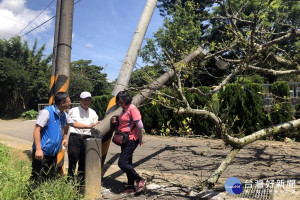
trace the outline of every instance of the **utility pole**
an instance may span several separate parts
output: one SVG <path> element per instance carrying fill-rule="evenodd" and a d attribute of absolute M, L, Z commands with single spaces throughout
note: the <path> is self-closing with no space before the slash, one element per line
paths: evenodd
<path fill-rule="evenodd" d="M 135 64 L 137 59 L 137 57 L 147 29 L 149 24 L 157 2 L 157 0 L 148 0 L 146 4 L 140 19 L 137 27 L 134 33 L 131 43 L 129 47 L 121 68 L 116 84 L 112 93 L 112 98 L 110 101 L 106 111 L 106 115 L 116 110 L 119 107 L 115 103 L 115 96 L 121 91 L 128 87 L 128 84 Z M 102 137 L 102 166 L 103 166 L 109 147 L 112 135 L 112 132 L 109 133 Z"/>
<path fill-rule="evenodd" d="M 49 105 L 51 105 L 54 101 L 54 96 L 59 92 L 66 92 L 68 91 L 70 71 L 70 64 L 71 50 L 72 36 L 73 18 L 74 0 L 57 0 L 56 15 L 55 30 L 54 37 L 53 56 L 51 72 Z"/>
<path fill-rule="evenodd" d="M 56 71 L 55 86 L 54 94 L 58 93 L 59 92 L 67 92 L 69 87 L 70 65 L 71 50 L 72 40 L 73 17 L 74 1 L 75 0 L 62 0 L 61 3 L 59 22 L 58 40 L 57 47 Z"/>
<path fill-rule="evenodd" d="M 55 31 L 54 36 L 53 59 L 52 64 L 50 86 L 49 105 L 54 104 L 54 96 L 59 92 L 67 92 L 69 84 L 70 64 L 71 50 L 72 34 L 73 20 L 73 16 L 74 0 L 57 0 L 56 14 Z M 65 151 L 63 148 L 57 155 L 57 166 L 60 173 L 64 173 L 64 155 Z"/>
<path fill-rule="evenodd" d="M 131 75 L 137 59 L 138 54 L 146 32 L 152 16 L 157 2 L 157 0 L 148 0 L 146 4 L 143 12 L 135 32 L 132 39 L 131 43 L 129 47 L 125 58 L 123 62 L 121 70 L 118 77 L 117 82 L 114 88 L 112 95 L 115 96 L 121 91 L 127 88 Z"/>
<path fill-rule="evenodd" d="M 55 92 L 54 93 L 55 87 L 55 82 L 56 74 L 57 68 L 56 70 L 57 53 L 58 35 L 59 29 L 60 11 L 61 4 L 61 0 L 57 0 L 56 11 L 56 16 L 54 38 L 53 51 L 52 64 L 51 73 L 50 86 L 49 101 L 49 105 L 53 104 L 54 100 Z"/>

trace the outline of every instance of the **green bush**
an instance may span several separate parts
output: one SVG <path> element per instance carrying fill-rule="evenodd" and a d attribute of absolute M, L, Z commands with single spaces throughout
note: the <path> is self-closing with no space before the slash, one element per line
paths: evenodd
<path fill-rule="evenodd" d="M 146 132 L 154 134 L 171 135 L 175 136 L 198 135 L 205 135 L 210 136 L 215 133 L 212 128 L 209 120 L 205 118 L 197 116 L 179 115 L 175 113 L 170 109 L 168 109 L 157 103 L 153 101 L 146 101 L 143 105 L 139 107 L 142 115 L 144 125 Z M 187 92 L 186 96 L 192 108 L 198 108 L 217 109 L 215 105 L 216 101 L 212 101 L 213 97 L 204 97 L 192 92 Z M 174 92 L 163 88 L 162 92 L 174 96 Z M 209 87 L 201 87 L 200 89 L 205 92 L 209 91 Z M 170 101 L 170 105 L 173 107 L 178 106 L 176 102 Z M 159 98 L 158 96 L 153 98 Z M 176 94 L 175 97 L 180 98 L 176 96 Z"/>
<path fill-rule="evenodd" d="M 273 95 L 274 99 L 274 104 L 272 108 L 271 115 L 272 124 L 277 124 L 292 120 L 293 118 L 293 111 L 290 99 L 289 85 L 284 81 L 278 81 L 273 84 L 271 88 L 271 91 Z"/>
<path fill-rule="evenodd" d="M 220 111 L 222 119 L 225 119 L 225 121 L 232 133 L 242 136 L 248 135 L 264 127 L 266 123 L 266 116 L 263 111 L 263 104 L 262 97 L 259 93 L 262 91 L 262 87 L 260 84 L 252 83 L 248 83 L 243 85 L 236 83 L 227 84 L 222 91 L 219 92 L 220 106 Z"/>
<path fill-rule="evenodd" d="M 271 91 L 272 92 L 274 99 L 274 104 L 271 111 L 270 116 L 271 122 L 270 120 L 270 125 L 274 125 L 293 120 L 293 114 L 294 114 L 291 102 L 289 85 L 284 81 L 278 81 L 272 84 Z M 279 140 L 283 140 L 285 136 L 295 140 L 299 140 L 298 132 L 296 131 L 290 131 L 283 134 L 281 134 L 274 136 L 274 139 Z"/>
<path fill-rule="evenodd" d="M 103 119 L 105 115 L 107 107 L 111 98 L 112 98 L 111 95 L 103 95 L 101 96 L 96 96 L 92 97 L 91 107 L 90 105 L 90 107 L 95 110 L 99 117 L 99 120 Z"/>
<path fill-rule="evenodd" d="M 29 120 L 37 119 L 38 115 L 38 112 L 32 109 L 30 110 L 25 112 L 21 114 L 20 118 L 24 119 Z"/>

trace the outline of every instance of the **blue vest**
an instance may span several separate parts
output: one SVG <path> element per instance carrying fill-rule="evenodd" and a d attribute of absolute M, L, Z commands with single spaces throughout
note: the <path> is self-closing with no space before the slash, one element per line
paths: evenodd
<path fill-rule="evenodd" d="M 63 130 L 66 124 L 66 114 L 67 113 L 63 112 L 59 114 L 58 115 L 59 111 L 56 106 L 52 105 L 45 108 L 45 109 L 49 111 L 49 119 L 48 124 L 44 127 L 42 128 L 41 133 L 41 147 L 45 156 L 56 156 L 58 153 L 60 149 L 63 136 Z M 36 150 L 35 144 L 33 144 L 33 149 Z"/>

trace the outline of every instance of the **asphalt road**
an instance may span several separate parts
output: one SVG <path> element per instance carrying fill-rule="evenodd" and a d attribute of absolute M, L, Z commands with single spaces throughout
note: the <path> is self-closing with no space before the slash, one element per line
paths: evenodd
<path fill-rule="evenodd" d="M 111 143 L 106 159 L 106 162 L 102 171 L 104 175 L 102 181 L 102 194 L 104 199 L 184 199 L 194 199 L 193 196 L 197 199 L 209 199 L 205 197 L 209 194 L 210 199 L 234 199 L 224 191 L 224 183 L 228 177 L 238 177 L 242 180 L 246 179 L 250 176 L 254 180 L 259 178 L 261 173 L 267 173 L 273 176 L 273 172 L 281 172 L 280 166 L 282 162 L 282 157 L 286 157 L 286 155 L 295 155 L 294 161 L 297 162 L 299 149 L 299 143 L 287 143 L 267 141 L 259 141 L 243 149 L 221 176 L 216 186 L 217 190 L 205 190 L 198 194 L 189 190 L 210 175 L 215 168 L 217 164 L 226 156 L 230 149 L 224 146 L 223 141 L 214 139 L 180 138 L 145 135 L 144 138 L 145 143 L 143 147 L 138 147 L 134 154 L 134 161 L 135 168 L 141 176 L 149 179 L 147 190 L 143 195 L 139 196 L 122 197 L 119 190 L 123 187 L 126 180 L 126 176 L 119 168 L 117 164 L 120 151 L 120 147 Z M 23 150 L 31 150 L 35 120 L 30 121 L 16 120 L 0 120 L 0 142 L 12 147 Z M 295 191 L 284 191 L 275 195 L 273 200 L 289 199 L 290 200 L 298 200 L 300 195 L 299 182 L 297 182 Z M 271 157 L 271 165 L 266 167 L 265 164 L 270 162 Z M 254 155 L 259 154 L 259 159 Z M 68 159 L 65 155 L 65 163 Z M 263 168 L 258 170 L 258 167 Z"/>
<path fill-rule="evenodd" d="M 33 131 L 35 123 L 36 120 L 25 120 L 27 121 L 21 120 L 0 120 L 0 134 L 6 135 L 8 136 L 17 138 L 25 140 L 31 142 L 33 141 Z"/>

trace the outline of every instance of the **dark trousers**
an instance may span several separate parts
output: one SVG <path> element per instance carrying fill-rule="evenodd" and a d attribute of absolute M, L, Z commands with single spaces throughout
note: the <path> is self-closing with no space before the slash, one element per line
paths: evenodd
<path fill-rule="evenodd" d="M 80 182 L 83 182 L 84 180 L 85 164 L 85 139 L 92 137 L 90 136 L 84 136 L 79 134 L 71 133 L 69 137 L 68 146 L 68 156 L 69 162 L 68 175 L 74 178 L 74 174 L 76 167 L 77 161 L 78 163 L 78 171 L 77 175 Z"/>
<path fill-rule="evenodd" d="M 134 181 L 139 181 L 142 179 L 139 175 L 135 170 L 132 164 L 133 153 L 139 143 L 139 140 L 133 141 L 135 140 L 128 140 L 130 141 L 126 144 L 128 145 L 121 146 L 121 153 L 119 158 L 118 165 L 126 174 L 127 175 L 128 183 L 129 186 L 133 186 L 134 185 Z"/>
<path fill-rule="evenodd" d="M 32 171 L 31 176 L 30 178 L 32 182 L 31 189 L 35 189 L 41 182 L 51 179 L 54 179 L 56 175 L 56 168 L 57 160 L 57 156 L 43 156 L 45 157 L 41 160 L 39 160 L 35 159 L 35 150 L 33 150 L 32 153 Z"/>

